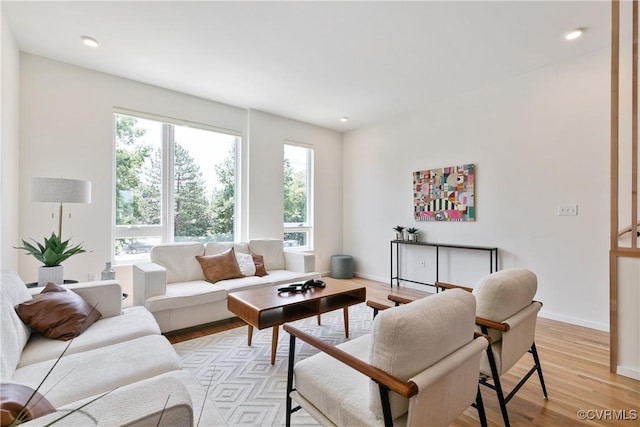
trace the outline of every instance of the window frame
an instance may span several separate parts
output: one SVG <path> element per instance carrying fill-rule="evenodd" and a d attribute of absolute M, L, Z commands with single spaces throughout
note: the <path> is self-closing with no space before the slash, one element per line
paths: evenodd
<path fill-rule="evenodd" d="M 241 228 L 239 211 L 240 195 L 240 164 L 242 141 L 242 136 L 240 132 L 195 122 L 115 107 L 112 112 L 112 128 L 113 132 L 112 143 L 113 152 L 111 194 L 112 199 L 111 208 L 112 217 L 111 226 L 110 253 L 114 265 L 128 265 L 149 259 L 149 255 L 142 256 L 134 260 L 117 260 L 115 241 L 119 238 L 139 238 L 160 237 L 160 243 L 166 243 L 174 241 L 174 233 L 175 199 L 173 190 L 174 180 L 175 146 L 175 126 L 180 126 L 194 128 L 209 132 L 220 133 L 231 136 L 235 138 L 234 179 L 234 225 L 233 230 L 234 236 L 238 236 Z M 116 225 L 116 166 L 117 156 L 115 127 L 116 115 L 123 115 L 158 122 L 162 124 L 161 159 L 162 169 L 161 178 L 161 225 Z"/>
<path fill-rule="evenodd" d="M 285 158 L 284 153 L 286 145 L 302 148 L 307 150 L 306 161 L 306 167 L 307 171 L 306 178 L 306 190 L 307 221 L 303 223 L 293 222 L 288 223 L 283 221 L 283 242 L 285 233 L 307 232 L 307 245 L 303 246 L 298 246 L 288 247 L 286 249 L 304 251 L 313 250 L 314 246 L 314 235 L 313 231 L 314 217 L 314 167 L 315 149 L 313 145 L 289 140 L 285 140 L 283 144 L 283 163 Z M 283 215 L 284 213 L 284 196 L 283 198 Z M 284 195 L 284 185 L 283 187 L 283 197 Z"/>

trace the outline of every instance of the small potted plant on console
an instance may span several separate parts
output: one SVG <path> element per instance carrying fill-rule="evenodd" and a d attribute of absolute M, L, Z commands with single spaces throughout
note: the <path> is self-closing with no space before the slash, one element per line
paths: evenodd
<path fill-rule="evenodd" d="M 419 231 L 418 229 L 414 227 L 411 227 L 407 229 L 408 237 L 408 241 L 411 242 L 417 242 L 417 235 Z"/>
<path fill-rule="evenodd" d="M 392 228 L 396 231 L 396 240 L 404 240 L 404 231 L 405 227 L 403 226 L 398 225 Z"/>

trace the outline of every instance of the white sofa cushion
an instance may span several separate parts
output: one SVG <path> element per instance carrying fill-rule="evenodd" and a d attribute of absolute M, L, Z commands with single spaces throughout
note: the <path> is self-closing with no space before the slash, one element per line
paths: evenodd
<path fill-rule="evenodd" d="M 210 242 L 205 245 L 205 255 L 215 255 L 220 254 L 233 247 L 236 254 L 250 254 L 248 242 Z"/>
<path fill-rule="evenodd" d="M 204 304 L 219 301 L 226 299 L 227 293 L 219 284 L 228 281 L 224 280 L 214 284 L 208 282 L 203 279 L 186 282 L 179 282 L 166 285 L 166 294 L 155 296 L 147 299 L 145 306 L 151 313 L 167 310 Z"/>
<path fill-rule="evenodd" d="M 403 381 L 408 380 L 425 369 L 466 344 L 472 339 L 470 332 L 475 328 L 476 299 L 471 293 L 458 289 L 453 289 L 397 307 L 382 311 L 373 322 L 370 355 L 371 364 Z M 391 409 L 394 419 L 408 411 L 409 400 L 395 393 L 390 393 Z M 377 416 L 383 416 L 378 385 L 372 382 L 370 388 L 369 407 Z"/>
<path fill-rule="evenodd" d="M 93 399 L 93 396 L 61 407 L 58 412 L 36 419 L 24 424 L 25 427 L 45 426 L 64 415 L 68 416 L 54 426 L 62 424 L 66 427 L 86 427 L 89 417 L 99 421 L 99 426 L 156 427 L 163 407 L 168 397 L 167 408 L 162 415 L 160 426 L 185 426 L 196 425 L 200 417 L 199 427 L 227 426 L 224 419 L 217 409 L 213 401 L 205 396 L 206 387 L 199 384 L 189 371 L 181 370 L 163 374 L 122 387 L 88 405 L 82 410 L 69 415 L 70 411 Z"/>
<path fill-rule="evenodd" d="M 255 239 L 249 241 L 249 247 L 252 254 L 263 255 L 265 267 L 268 273 L 272 270 L 285 270 L 285 261 L 283 251 L 284 248 L 282 239 Z"/>
<path fill-rule="evenodd" d="M 245 277 L 237 279 L 230 279 L 217 282 L 216 284 L 230 293 L 233 292 L 264 286 L 281 285 L 295 283 L 302 283 L 310 279 L 320 279 L 321 275 L 318 273 L 297 273 L 286 270 L 273 270 L 266 276 L 261 277 L 255 276 Z"/>
<path fill-rule="evenodd" d="M 14 271 L 8 270 L 2 270 L 1 275 L 0 290 L 1 294 L 0 303 L 0 324 L 1 328 L 0 339 L 1 346 L 0 367 L 0 381 L 6 381 L 11 377 L 19 362 L 22 351 L 30 337 L 30 330 L 21 320 L 15 311 L 14 307 L 21 303 L 32 299 L 31 295 L 28 291 L 23 281 Z"/>
<path fill-rule="evenodd" d="M 94 396 L 63 406 L 58 411 L 46 416 L 34 419 L 24 426 L 45 426 L 66 415 L 66 417 L 53 425 L 63 425 L 67 427 L 85 427 L 92 424 L 91 419 L 96 420 L 96 425 L 105 426 L 149 427 L 156 426 L 192 426 L 193 414 L 196 410 L 192 403 L 191 397 L 188 390 L 182 382 L 183 376 L 175 375 L 181 371 L 167 373 L 124 386 L 92 402 L 80 411 L 71 412 L 94 399 Z M 166 408 L 163 409 L 166 401 Z"/>
<path fill-rule="evenodd" d="M 103 347 L 149 335 L 160 335 L 160 330 L 152 314 L 143 307 L 133 307 L 123 310 L 123 315 L 100 319 L 80 335 L 75 338 L 66 352 L 65 356 L 76 353 Z M 24 349 L 18 367 L 58 358 L 67 346 L 68 342 L 46 338 L 38 334 L 33 334 L 30 340 Z"/>
<path fill-rule="evenodd" d="M 194 280 L 204 280 L 204 275 L 201 266 L 195 257 L 204 255 L 204 245 L 200 243 L 171 243 L 169 244 L 163 244 L 153 247 L 150 254 L 151 261 L 165 267 L 167 276 L 167 283 L 186 282 Z"/>
<path fill-rule="evenodd" d="M 167 372 L 180 369 L 180 360 L 170 344 L 164 336 L 152 335 L 84 352 L 74 354 L 61 358 L 43 385 L 40 390 L 55 407 L 65 405 L 87 397 L 110 391 L 122 386 Z M 15 372 L 11 381 L 23 384 L 35 389 L 45 377 L 55 361 L 50 360 L 19 368 Z"/>

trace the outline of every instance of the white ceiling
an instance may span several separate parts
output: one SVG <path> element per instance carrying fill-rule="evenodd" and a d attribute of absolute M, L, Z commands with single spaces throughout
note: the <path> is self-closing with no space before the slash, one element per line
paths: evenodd
<path fill-rule="evenodd" d="M 417 109 L 431 101 L 465 92 L 609 46 L 610 1 L 412 2 L 319 2 L 114 1 L 36 2 L 3 0 L 2 8 L 20 50 L 239 107 L 256 109 L 342 131 L 352 129 Z M 563 41 L 562 34 L 576 27 L 586 28 L 585 36 L 573 42 Z M 80 44 L 80 35 L 90 35 L 101 43 L 96 50 Z M 338 121 L 343 115 L 352 118 L 347 124 Z"/>

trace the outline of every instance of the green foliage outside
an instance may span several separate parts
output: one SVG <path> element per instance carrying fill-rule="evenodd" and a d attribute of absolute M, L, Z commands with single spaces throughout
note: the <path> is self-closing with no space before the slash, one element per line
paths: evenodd
<path fill-rule="evenodd" d="M 234 214 L 235 210 L 234 199 L 235 189 L 235 146 L 232 146 L 226 158 L 214 167 L 217 174 L 219 182 L 222 184 L 222 188 L 214 191 L 213 196 L 213 201 L 210 207 L 210 213 L 211 217 L 216 219 L 213 225 L 213 233 L 222 238 L 218 241 L 233 241 Z"/>
<path fill-rule="evenodd" d="M 289 159 L 285 158 L 284 161 L 284 223 L 305 223 L 307 220 L 307 201 L 306 179 L 304 171 L 295 171 L 291 165 Z"/>
<path fill-rule="evenodd" d="M 307 189 L 305 172 L 301 170 L 295 170 L 292 166 L 290 161 L 285 156 L 284 163 L 284 223 L 296 223 L 300 224 L 307 223 Z M 290 232 L 284 234 L 285 245 L 290 241 L 295 241 L 297 246 L 307 246 L 307 234 L 303 232 Z"/>

